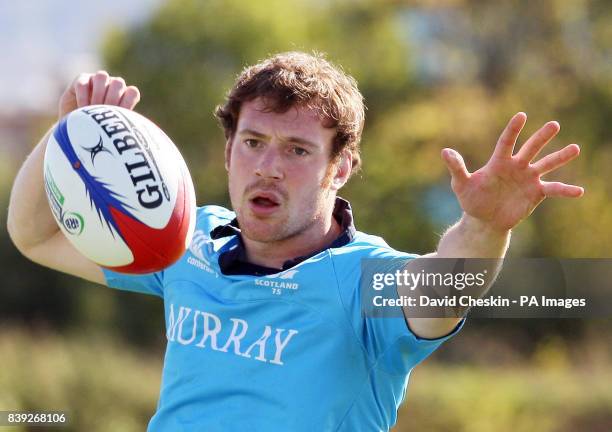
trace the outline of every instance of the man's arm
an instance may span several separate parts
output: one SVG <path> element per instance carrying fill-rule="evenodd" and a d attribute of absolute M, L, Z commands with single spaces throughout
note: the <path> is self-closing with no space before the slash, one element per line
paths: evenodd
<path fill-rule="evenodd" d="M 478 270 L 484 270 L 488 274 L 487 283 L 482 289 L 481 296 L 487 291 L 501 269 L 501 263 L 509 245 L 510 237 L 510 230 L 494 231 L 480 221 L 464 213 L 460 220 L 445 232 L 440 241 L 437 251 L 422 257 L 426 259 L 445 258 L 500 258 L 489 260 L 483 260 L 479 262 L 480 266 Z M 447 318 L 424 318 L 410 317 L 405 309 L 406 320 L 411 330 L 419 337 L 430 339 L 435 339 L 448 334 L 454 329 L 462 318 L 451 317 Z M 407 268 L 413 272 L 417 272 L 424 268 L 439 270 L 445 265 L 438 266 L 431 262 L 425 265 L 419 263 L 417 258 L 414 263 Z M 427 292 L 432 287 L 417 287 L 410 295 L 417 298 L 421 295 L 432 294 Z M 458 308 L 461 310 L 461 314 L 466 313 L 468 308 Z M 399 291 L 400 295 L 405 294 L 400 287 Z M 447 268 L 449 263 L 445 263 Z"/>
<path fill-rule="evenodd" d="M 49 130 L 28 157 L 18 173 L 11 192 L 7 223 L 8 232 L 14 244 L 24 256 L 41 265 L 95 282 L 103 284 L 105 280 L 101 268 L 78 252 L 61 232 L 54 219 L 48 204 L 44 188 L 43 165 L 47 141 L 51 132 Z M 126 87 L 123 79 L 110 77 L 105 71 L 94 74 L 81 74 L 66 90 L 60 99 L 59 110 L 59 119 L 79 107 L 96 104 L 109 104 L 122 106 L 132 110 L 139 101 L 139 91 L 134 87 Z"/>
<path fill-rule="evenodd" d="M 51 213 L 44 190 L 43 169 L 43 162 L 46 145 L 50 132 L 48 132 L 28 157 L 19 171 L 12 189 L 9 206 L 7 226 L 9 234 L 13 242 L 20 252 L 29 259 L 44 266 L 80 277 L 98 283 L 104 283 L 104 278 L 101 269 L 78 252 L 70 243 L 60 230 Z"/>
<path fill-rule="evenodd" d="M 443 149 L 442 156 L 452 176 L 451 186 L 464 212 L 461 220 L 446 232 L 439 243 L 436 253 L 424 256 L 427 258 L 494 258 L 488 262 L 488 283 L 483 290 L 483 295 L 501 268 L 501 261 L 509 245 L 511 229 L 531 214 L 536 207 L 547 197 L 581 197 L 585 191 L 581 187 L 555 182 L 542 181 L 540 177 L 565 165 L 579 155 L 579 146 L 572 144 L 535 162 L 531 162 L 543 148 L 559 131 L 558 122 L 549 122 L 528 139 L 514 156 L 513 151 L 519 134 L 526 122 L 526 114 L 518 113 L 511 119 L 498 141 L 492 156 L 485 166 L 473 173 L 468 172 L 460 154 L 450 149 Z M 405 307 L 404 312 L 408 325 L 417 336 L 433 339 L 446 335 L 457 325 L 461 318 L 410 318 L 410 309 Z M 418 287 L 415 291 L 425 293 L 426 287 Z"/>

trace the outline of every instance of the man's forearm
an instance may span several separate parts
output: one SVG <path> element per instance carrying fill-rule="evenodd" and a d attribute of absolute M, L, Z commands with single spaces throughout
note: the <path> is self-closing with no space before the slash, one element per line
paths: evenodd
<path fill-rule="evenodd" d="M 486 224 L 464 213 L 461 219 L 446 232 L 441 239 L 434 257 L 451 259 L 456 258 L 464 258 L 468 260 L 462 262 L 460 271 L 473 274 L 486 273 L 485 283 L 481 287 L 465 289 L 462 294 L 474 297 L 483 297 L 497 277 L 502 267 L 503 260 L 509 245 L 511 234 L 510 230 L 501 231 L 492 229 Z M 455 307 L 454 312 L 462 317 L 470 308 L 466 307 Z M 459 294 L 455 289 L 454 294 Z"/>
<path fill-rule="evenodd" d="M 52 237 L 60 230 L 51 214 L 44 189 L 43 170 L 43 162 L 46 145 L 50 132 L 48 132 L 28 157 L 19 171 L 14 183 L 11 194 L 7 222 L 7 228 L 12 240 L 23 253 L 29 248 Z"/>
<path fill-rule="evenodd" d="M 436 253 L 431 255 L 439 258 L 503 258 L 508 248 L 510 239 L 510 230 L 500 231 L 492 229 L 486 224 L 464 213 L 460 221 L 447 230 L 441 239 L 438 246 Z"/>
<path fill-rule="evenodd" d="M 480 221 L 464 214 L 458 222 L 446 231 L 441 239 L 436 252 L 415 260 L 408 265 L 412 272 L 420 271 L 445 273 L 451 271 L 455 266 L 450 264 L 455 260 L 446 260 L 437 264 L 435 258 L 493 258 L 489 260 L 480 260 L 464 263 L 463 272 L 480 272 L 484 271 L 487 275 L 485 284 L 477 295 L 481 296 L 485 294 L 501 269 L 501 264 L 509 245 L 510 231 L 495 231 Z M 448 334 L 457 324 L 469 308 L 456 308 L 452 311 L 459 317 L 420 318 L 412 316 L 413 312 L 409 309 L 404 309 L 407 323 L 414 333 L 423 338 L 437 338 Z M 409 293 L 404 289 L 399 289 L 398 294 L 403 295 L 408 294 L 417 298 L 422 295 L 429 297 L 433 294 L 437 297 L 443 297 L 448 289 L 444 287 L 434 287 L 420 286 Z M 442 309 L 437 309 L 438 313 L 442 314 Z"/>

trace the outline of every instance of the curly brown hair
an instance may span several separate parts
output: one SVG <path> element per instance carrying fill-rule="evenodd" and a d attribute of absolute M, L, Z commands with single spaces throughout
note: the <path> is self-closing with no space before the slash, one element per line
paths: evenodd
<path fill-rule="evenodd" d="M 362 95 L 358 89 L 356 80 L 328 61 L 319 53 L 309 54 L 301 52 L 288 52 L 277 54 L 243 70 L 228 94 L 225 103 L 216 107 L 215 114 L 224 131 L 226 139 L 232 139 L 235 132 L 242 103 L 262 97 L 269 111 L 283 113 L 295 106 L 306 106 L 318 113 L 325 127 L 336 128 L 336 134 L 332 144 L 331 160 L 334 161 L 345 148 L 352 153 L 352 166 L 351 173 L 357 172 L 361 164 L 359 148 L 365 117 L 365 108 Z"/>

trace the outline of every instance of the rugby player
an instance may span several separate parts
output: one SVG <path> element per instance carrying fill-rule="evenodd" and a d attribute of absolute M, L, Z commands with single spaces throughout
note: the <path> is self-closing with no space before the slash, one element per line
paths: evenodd
<path fill-rule="evenodd" d="M 383 431 L 393 426 L 413 368 L 462 327 L 465 318 L 371 318 L 361 313 L 359 288 L 362 260 L 370 258 L 412 258 L 416 256 L 392 249 L 382 238 L 357 231 L 349 203 L 336 195 L 361 165 L 359 145 L 365 118 L 363 99 L 353 79 L 319 55 L 294 52 L 278 54 L 244 70 L 216 113 L 226 137 L 225 157 L 232 211 L 212 204 L 198 208 L 194 242 L 175 265 L 156 273 L 138 276 L 115 273 L 88 261 L 75 250 L 59 230 L 46 203 L 42 167 L 47 135 L 38 144 L 17 175 L 11 196 L 8 225 L 13 242 L 26 257 L 45 266 L 114 288 L 155 295 L 163 299 L 168 339 L 158 407 L 149 424 L 149 431 Z M 520 112 L 511 118 L 485 166 L 470 174 L 457 150 L 443 149 L 441 155 L 452 176 L 451 186 L 463 210 L 462 218 L 444 233 L 432 257 L 504 257 L 512 229 L 546 197 L 581 197 L 582 187 L 540 180 L 541 176 L 562 167 L 580 154 L 575 143 L 534 161 L 539 152 L 559 131 L 558 122 L 548 122 L 514 152 L 516 140 L 526 121 L 526 114 Z M 92 104 L 111 104 L 133 109 L 139 101 L 138 89 L 103 71 L 79 75 L 60 98 L 59 118 L 77 108 Z"/>

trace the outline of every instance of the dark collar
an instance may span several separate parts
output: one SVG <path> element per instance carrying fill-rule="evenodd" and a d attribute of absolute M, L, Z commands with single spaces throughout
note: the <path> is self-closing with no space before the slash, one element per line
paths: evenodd
<path fill-rule="evenodd" d="M 228 224 L 219 226 L 212 230 L 210 234 L 212 239 L 218 239 L 223 237 L 237 235 L 238 239 L 237 245 L 233 248 L 221 253 L 219 260 L 219 265 L 223 274 L 230 275 L 253 275 L 257 276 L 273 274 L 290 268 L 326 249 L 341 247 L 347 244 L 354 238 L 356 231 L 355 226 L 353 221 L 352 210 L 349 202 L 337 196 L 333 212 L 333 216 L 341 227 L 342 232 L 334 241 L 322 249 L 305 256 L 298 257 L 285 261 L 281 269 L 272 268 L 249 263 L 246 259 L 246 252 L 236 217 Z"/>

